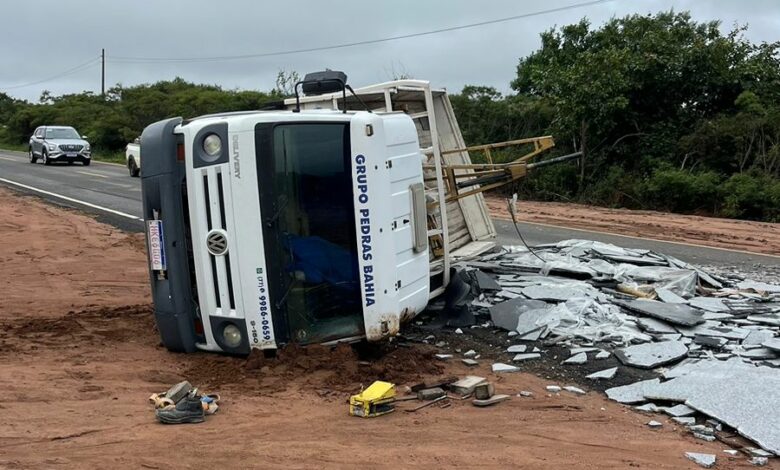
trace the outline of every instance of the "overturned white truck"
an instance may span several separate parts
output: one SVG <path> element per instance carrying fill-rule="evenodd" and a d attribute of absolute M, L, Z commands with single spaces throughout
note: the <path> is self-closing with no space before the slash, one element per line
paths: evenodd
<path fill-rule="evenodd" d="M 174 351 L 206 350 L 245 354 L 253 348 L 272 349 L 289 342 L 305 343 L 384 339 L 397 333 L 401 324 L 424 309 L 429 299 L 443 292 L 449 281 L 451 259 L 459 255 L 475 254 L 492 248 L 495 231 L 474 176 L 456 183 L 473 170 L 447 94 L 420 80 L 400 80 L 352 90 L 341 72 L 312 73 L 299 83 L 305 95 L 281 103 L 273 110 L 209 115 L 190 120 L 172 118 L 147 126 L 140 140 L 144 155 L 142 183 L 155 319 L 164 345 Z M 550 138 L 531 141 L 536 153 L 552 145 Z M 483 186 L 493 183 L 498 172 L 517 174 L 516 169 L 492 171 Z"/>

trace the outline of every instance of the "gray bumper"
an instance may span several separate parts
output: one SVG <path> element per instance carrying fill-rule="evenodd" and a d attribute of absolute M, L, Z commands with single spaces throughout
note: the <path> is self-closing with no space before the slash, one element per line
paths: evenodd
<path fill-rule="evenodd" d="M 185 172 L 184 164 L 177 161 L 177 136 L 173 134 L 174 127 L 181 123 L 182 118 L 172 118 L 147 126 L 140 137 L 145 161 L 141 170 L 143 211 L 145 221 L 158 219 L 162 220 L 164 232 L 164 245 L 167 261 L 167 269 L 163 277 L 156 271 L 150 271 L 151 286 L 155 319 L 163 344 L 171 351 L 191 352 L 196 350 L 197 335 L 195 330 L 196 318 L 195 312 L 196 304 L 193 298 L 187 249 L 186 219 L 183 195 Z"/>

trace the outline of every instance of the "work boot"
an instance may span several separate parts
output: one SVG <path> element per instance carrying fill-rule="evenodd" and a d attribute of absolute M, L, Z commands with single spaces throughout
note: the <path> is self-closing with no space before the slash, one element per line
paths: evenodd
<path fill-rule="evenodd" d="M 168 424 L 198 423 L 204 421 L 204 411 L 200 397 L 194 394 L 188 394 L 183 398 L 173 407 L 166 409 L 159 409 L 155 410 L 156 417 L 161 423 Z"/>

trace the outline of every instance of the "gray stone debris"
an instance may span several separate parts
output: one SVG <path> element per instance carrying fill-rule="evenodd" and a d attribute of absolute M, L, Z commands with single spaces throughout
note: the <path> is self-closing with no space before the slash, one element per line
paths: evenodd
<path fill-rule="evenodd" d="M 467 376 L 449 385 L 448 388 L 454 393 L 459 395 L 464 396 L 471 394 L 474 390 L 476 386 L 487 381 L 485 378 L 477 376 Z"/>
<path fill-rule="evenodd" d="M 596 354 L 594 358 L 597 360 L 601 360 L 609 358 L 611 355 L 611 353 L 603 350 Z"/>
<path fill-rule="evenodd" d="M 461 359 L 462 363 L 467 366 L 472 367 L 478 366 L 479 362 L 475 360 L 470 358 L 463 358 L 465 359 Z"/>
<path fill-rule="evenodd" d="M 766 457 L 754 457 L 749 461 L 752 465 L 757 466 L 766 466 L 768 463 L 768 458 Z"/>
<path fill-rule="evenodd" d="M 527 347 L 526 345 L 513 345 L 509 347 L 508 347 L 506 351 L 507 353 L 511 353 L 515 354 L 519 353 L 523 353 L 526 351 Z"/>
<path fill-rule="evenodd" d="M 623 364 L 645 369 L 649 369 L 674 362 L 679 360 L 687 355 L 688 349 L 683 343 L 674 341 L 667 341 L 658 343 L 647 343 L 628 347 L 616 350 L 614 354 Z"/>
<path fill-rule="evenodd" d="M 672 326 L 665 322 L 648 317 L 637 317 L 636 322 L 639 327 L 645 331 L 656 334 L 674 334 L 678 331 Z"/>
<path fill-rule="evenodd" d="M 531 299 L 540 300 L 559 302 L 562 302 L 574 297 L 581 297 L 584 291 L 565 286 L 547 285 L 534 285 L 522 289 L 522 294 Z"/>
<path fill-rule="evenodd" d="M 775 333 L 769 330 L 759 329 L 755 330 L 751 330 L 747 337 L 742 341 L 742 346 L 751 345 L 760 345 L 766 341 L 772 339 Z"/>
<path fill-rule="evenodd" d="M 616 367 L 611 368 L 596 372 L 585 377 L 592 380 L 610 380 L 616 375 L 618 368 Z"/>
<path fill-rule="evenodd" d="M 669 304 L 652 300 L 633 300 L 623 301 L 615 300 L 613 302 L 632 311 L 671 323 L 687 326 L 694 326 L 704 322 L 701 311 L 695 309 L 683 304 Z"/>
<path fill-rule="evenodd" d="M 695 425 L 696 421 L 694 417 L 672 417 L 671 419 L 675 422 L 679 424 L 687 426 L 694 425 Z"/>
<path fill-rule="evenodd" d="M 683 297 L 681 297 L 670 290 L 665 288 L 658 288 L 654 290 L 660 300 L 666 303 L 688 303 Z"/>
<path fill-rule="evenodd" d="M 538 353 L 520 353 L 522 354 L 517 354 L 513 357 L 512 361 L 515 362 L 522 362 L 535 359 L 538 359 L 542 356 Z"/>
<path fill-rule="evenodd" d="M 739 455 L 739 451 L 738 450 L 730 449 L 725 449 L 724 452 L 725 453 L 731 456 L 735 456 L 735 457 Z"/>
<path fill-rule="evenodd" d="M 648 427 L 653 428 L 659 428 L 663 426 L 664 425 L 660 422 L 653 420 L 652 420 L 647 423 L 647 425 Z"/>
<path fill-rule="evenodd" d="M 696 432 L 693 432 L 693 436 L 698 439 L 703 440 L 709 442 L 714 442 L 716 439 L 716 437 L 712 435 L 709 435 Z"/>
<path fill-rule="evenodd" d="M 644 391 L 646 387 L 660 383 L 660 379 L 656 378 L 608 389 L 605 392 L 609 398 L 620 403 L 629 404 L 640 403 L 646 401 L 644 395 Z"/>
<path fill-rule="evenodd" d="M 563 389 L 559 386 L 555 385 L 550 385 L 546 386 L 546 388 L 547 391 L 553 393 L 557 393 L 561 391 Z"/>
<path fill-rule="evenodd" d="M 762 342 L 762 345 L 766 348 L 771 349 L 771 350 L 780 352 L 780 338 L 772 338 Z"/>
<path fill-rule="evenodd" d="M 451 354 L 435 354 L 436 359 L 442 360 L 445 361 L 450 359 L 454 356 Z"/>
<path fill-rule="evenodd" d="M 706 468 L 710 468 L 714 466 L 716 462 L 716 457 L 714 454 L 710 454 L 691 452 L 686 452 L 685 455 L 687 458 L 700 466 Z"/>
<path fill-rule="evenodd" d="M 722 299 L 715 298 L 711 297 L 695 297 L 689 300 L 689 304 L 690 306 L 711 312 L 724 312 L 729 310 L 729 308 Z"/>
<path fill-rule="evenodd" d="M 518 396 L 525 397 L 533 397 L 533 392 L 527 391 L 520 391 L 518 394 Z"/>
<path fill-rule="evenodd" d="M 666 408 L 663 409 L 664 413 L 668 414 L 669 416 L 676 417 L 682 417 L 689 416 L 695 414 L 695 410 L 683 404 L 680 404 L 675 406 Z"/>
<path fill-rule="evenodd" d="M 475 350 L 469 350 L 462 354 L 466 358 L 472 358 L 476 356 L 477 354 Z"/>
<path fill-rule="evenodd" d="M 564 386 L 563 389 L 569 392 L 579 395 L 585 395 L 586 393 L 585 391 L 577 387 L 573 386 Z"/>
<path fill-rule="evenodd" d="M 587 354 L 584 352 L 577 354 L 563 361 L 563 364 L 585 364 L 587 361 Z"/>
<path fill-rule="evenodd" d="M 635 409 L 639 411 L 646 412 L 657 412 L 659 411 L 659 407 L 653 403 L 647 403 L 645 404 L 640 406 L 636 406 Z"/>
<path fill-rule="evenodd" d="M 475 274 L 476 280 L 481 291 L 500 291 L 501 288 L 494 278 L 493 278 L 480 270 L 476 270 Z"/>
<path fill-rule="evenodd" d="M 577 354 L 590 352 L 599 350 L 595 347 L 573 347 L 575 348 L 571 348 L 569 352 L 572 356 Z"/>
<path fill-rule="evenodd" d="M 493 363 L 492 366 L 492 371 L 495 373 L 504 373 L 515 372 L 520 371 L 520 368 L 508 364 L 500 363 Z"/>

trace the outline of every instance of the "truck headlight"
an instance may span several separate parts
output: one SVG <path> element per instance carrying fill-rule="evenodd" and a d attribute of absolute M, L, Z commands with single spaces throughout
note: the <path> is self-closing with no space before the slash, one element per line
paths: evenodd
<path fill-rule="evenodd" d="M 238 327 L 232 324 L 228 324 L 222 329 L 222 334 L 223 340 L 226 345 L 231 348 L 236 348 L 240 346 L 242 342 L 242 337 L 241 332 Z"/>
<path fill-rule="evenodd" d="M 216 134 L 210 134 L 206 136 L 203 142 L 203 149 L 206 154 L 211 157 L 217 157 L 221 152 L 222 148 L 222 141 L 220 137 Z"/>

